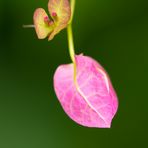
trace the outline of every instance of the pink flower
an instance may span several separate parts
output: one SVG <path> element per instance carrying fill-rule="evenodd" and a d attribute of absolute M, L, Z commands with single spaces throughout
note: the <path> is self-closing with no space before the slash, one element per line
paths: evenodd
<path fill-rule="evenodd" d="M 73 63 L 71 64 L 63 65 L 59 66 L 55 73 L 54 78 L 54 86 L 57 97 L 67 115 L 73 120 L 77 123 L 83 126 L 89 127 L 110 128 L 112 120 L 116 113 L 118 108 L 118 101 L 117 96 L 109 78 L 106 72 L 103 68 L 98 62 L 91 58 L 86 56 L 80 55 L 75 55 L 72 27 L 72 22 L 74 14 L 75 6 L 75 0 L 71 0 L 69 3 L 69 0 L 49 0 L 48 5 L 48 10 L 50 14 L 50 18 L 43 8 L 38 8 L 34 13 L 34 25 L 38 38 L 41 39 L 48 37 L 48 40 L 52 40 L 59 32 L 66 28 L 67 28 L 68 39 L 69 51 L 70 57 Z M 31 27 L 30 25 L 27 27 Z"/>
<path fill-rule="evenodd" d="M 109 128 L 111 125 L 112 120 L 115 115 L 117 111 L 118 105 L 118 101 L 117 96 L 109 78 L 109 77 L 106 72 L 100 64 L 96 61 L 90 57 L 85 56 L 81 55 L 77 55 L 75 56 L 76 62 L 76 80 L 74 80 L 74 65 L 72 64 L 62 65 L 58 67 L 55 73 L 54 78 L 54 86 L 57 97 L 67 115 L 73 120 L 77 123 L 83 126 L 90 127 Z"/>

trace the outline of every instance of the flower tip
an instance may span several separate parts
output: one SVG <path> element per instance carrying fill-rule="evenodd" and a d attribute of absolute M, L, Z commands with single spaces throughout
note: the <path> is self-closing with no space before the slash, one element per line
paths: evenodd
<path fill-rule="evenodd" d="M 44 19 L 45 22 L 49 21 L 49 20 L 48 16 L 45 16 Z"/>
<path fill-rule="evenodd" d="M 52 16 L 55 17 L 57 17 L 57 13 L 56 12 L 52 12 Z"/>

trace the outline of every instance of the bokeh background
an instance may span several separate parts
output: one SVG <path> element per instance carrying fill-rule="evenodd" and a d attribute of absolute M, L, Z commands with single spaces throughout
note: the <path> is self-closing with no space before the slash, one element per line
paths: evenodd
<path fill-rule="evenodd" d="M 47 6 L 48 0 L 31 0 L 27 1 L 19 0 L 0 0 L 0 148 L 90 148 L 94 147 L 99 148 L 106 148 L 111 147 L 115 148 L 136 147 L 147 147 L 148 119 L 148 104 L 147 85 L 148 43 L 148 4 L 147 0 L 93 0 L 89 1 L 83 0 L 77 0 L 76 9 L 73 25 L 75 42 L 76 54 L 83 53 L 92 57 L 99 61 L 107 70 L 111 78 L 118 95 L 120 104 L 118 112 L 112 123 L 112 129 L 92 129 L 79 126 L 69 119 L 62 109 L 54 92 L 53 85 L 53 78 L 54 72 L 59 65 L 65 63 L 70 63 L 67 44 L 66 31 L 62 31 L 53 41 L 49 42 L 46 40 L 38 40 L 34 29 L 26 29 L 22 28 L 22 24 L 32 24 L 32 18 L 34 10 L 39 7 L 44 7 L 47 11 Z"/>

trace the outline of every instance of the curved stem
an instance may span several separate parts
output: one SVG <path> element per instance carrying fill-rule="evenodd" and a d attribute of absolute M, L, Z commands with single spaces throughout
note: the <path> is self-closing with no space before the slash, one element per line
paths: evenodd
<path fill-rule="evenodd" d="M 72 28 L 72 24 L 69 24 L 67 28 L 68 40 L 69 48 L 69 52 L 72 62 L 75 63 L 75 55 L 74 46 L 73 35 Z"/>
<path fill-rule="evenodd" d="M 74 42 L 73 38 L 72 23 L 74 14 L 75 6 L 75 0 L 71 0 L 71 19 L 67 28 L 68 42 L 69 47 L 69 51 L 70 57 L 73 63 L 74 73 L 74 81 L 76 84 L 76 64 L 75 57 Z"/>
<path fill-rule="evenodd" d="M 71 19 L 69 24 L 67 28 L 68 42 L 69 48 L 69 52 L 71 59 L 73 63 L 74 65 L 75 63 L 75 56 L 74 43 L 73 38 L 72 23 L 74 14 L 75 4 L 75 0 L 71 0 Z"/>

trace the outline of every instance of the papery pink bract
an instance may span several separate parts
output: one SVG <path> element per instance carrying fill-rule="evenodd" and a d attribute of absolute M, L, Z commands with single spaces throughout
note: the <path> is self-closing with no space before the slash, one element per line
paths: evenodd
<path fill-rule="evenodd" d="M 56 94 L 64 110 L 70 118 L 76 122 L 77 123 L 84 126 L 91 127 L 108 128 L 111 126 L 111 122 L 113 118 L 117 111 L 118 105 L 118 100 L 115 92 L 113 87 L 107 74 L 103 68 L 98 62 L 91 58 L 86 56 L 81 55 L 77 55 L 76 57 L 75 55 L 77 68 L 76 67 L 77 75 L 76 73 L 77 84 L 77 88 L 74 82 L 74 71 L 73 64 L 63 65 L 59 66 L 55 73 L 54 78 L 54 86 Z"/>

